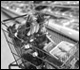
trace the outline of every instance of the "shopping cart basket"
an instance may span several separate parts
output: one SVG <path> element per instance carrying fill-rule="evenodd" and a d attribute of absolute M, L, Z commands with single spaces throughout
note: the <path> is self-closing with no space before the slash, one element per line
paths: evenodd
<path fill-rule="evenodd" d="M 20 18 L 20 19 L 23 19 L 26 15 L 23 15 L 23 16 L 18 16 L 19 17 L 11 18 L 11 19 L 6 19 L 6 20 L 4 20 L 1 22 L 2 23 L 2 29 L 5 36 L 7 43 L 8 43 L 9 47 L 10 48 L 11 52 L 12 53 L 15 60 L 14 62 L 11 63 L 10 62 L 9 69 L 11 69 L 11 66 L 18 66 L 19 68 L 21 68 L 21 69 L 27 69 L 26 64 L 28 63 L 28 64 L 31 64 L 32 66 L 34 66 L 39 69 L 39 66 L 36 65 L 36 64 L 34 64 L 27 60 L 24 60 L 21 56 L 22 55 L 22 48 L 19 47 L 16 47 L 15 43 L 12 42 L 15 40 L 12 38 L 9 37 L 9 35 L 8 35 L 9 33 L 8 33 L 7 29 L 10 25 L 13 25 L 13 24 L 21 24 L 18 22 L 15 21 Z M 56 64 L 56 63 L 54 63 L 54 62 L 56 59 L 55 59 L 52 56 L 50 56 L 50 54 L 48 54 L 48 53 L 36 47 L 33 47 L 34 49 L 37 49 L 43 53 L 44 53 L 49 56 L 48 58 L 53 58 L 54 61 L 53 61 L 53 63 L 47 60 L 43 59 L 43 58 L 37 57 L 39 59 L 42 60 L 44 62 L 49 64 L 54 67 L 53 68 L 55 68 L 55 69 L 61 69 L 61 68 L 64 68 L 64 66 L 66 66 L 70 60 L 70 59 L 72 59 L 72 57 L 74 57 L 74 55 L 71 56 L 68 60 L 66 60 L 66 62 L 64 62 L 63 64 L 61 62 L 57 61 L 58 63 Z M 53 31 L 53 36 L 52 37 L 55 43 L 58 44 L 60 42 L 64 40 L 64 41 L 68 41 L 77 45 L 76 46 L 79 46 L 79 43 L 76 42 L 76 41 L 73 41 L 74 40 L 68 39 L 62 35 L 61 35 Z M 11 36 L 13 37 L 14 36 L 13 33 L 11 32 Z M 75 52 L 75 55 L 77 51 Z M 30 55 L 32 55 L 29 53 Z M 60 63 L 58 64 L 58 63 Z"/>

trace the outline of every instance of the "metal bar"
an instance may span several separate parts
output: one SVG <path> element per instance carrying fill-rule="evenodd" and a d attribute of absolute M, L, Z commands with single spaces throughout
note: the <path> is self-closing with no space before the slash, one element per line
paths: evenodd
<path fill-rule="evenodd" d="M 47 60 L 44 59 L 37 56 L 37 58 L 41 59 L 41 60 L 50 64 L 56 68 L 61 69 L 59 67 L 52 63 Z M 29 53 L 29 54 L 33 55 L 30 53 Z"/>
<path fill-rule="evenodd" d="M 20 58 L 18 59 L 15 61 L 14 61 L 8 65 L 8 68 L 11 69 L 11 66 L 18 66 L 18 64 L 13 64 L 17 61 L 21 59 Z"/>
<path fill-rule="evenodd" d="M 26 59 L 24 63 L 28 62 L 29 63 L 34 66 L 37 67 L 36 65 L 27 60 Z M 23 64 L 22 62 L 21 64 Z M 21 59 L 22 59 L 22 58 L 21 57 Z"/>
<path fill-rule="evenodd" d="M 3 20 L 3 22 L 5 22 L 11 20 L 15 20 L 15 19 L 23 17 L 27 15 L 26 13 L 25 15 L 21 15 L 16 17 L 14 17 L 7 19 Z"/>
<path fill-rule="evenodd" d="M 44 59 L 37 56 L 36 58 L 38 58 L 45 62 L 49 63 L 50 64 L 56 68 L 57 69 L 61 69 L 59 67 L 52 63 L 47 60 Z M 36 67 L 37 67 L 37 66 L 29 61 L 28 62 Z M 28 52 L 28 54 L 32 55 L 32 54 Z M 27 61 L 27 60 L 26 59 L 26 61 Z"/>
<path fill-rule="evenodd" d="M 5 23 L 1 21 L 1 22 L 4 26 L 8 27 Z"/>
<path fill-rule="evenodd" d="M 34 48 L 42 52 L 51 57 L 52 57 L 50 54 L 34 46 Z M 49 63 L 57 68 L 60 68 L 56 65 L 55 65 L 52 63 L 48 61 L 48 63 Z"/>
<path fill-rule="evenodd" d="M 8 33 L 8 31 L 7 31 L 2 28 L 1 28 L 3 31 Z"/>

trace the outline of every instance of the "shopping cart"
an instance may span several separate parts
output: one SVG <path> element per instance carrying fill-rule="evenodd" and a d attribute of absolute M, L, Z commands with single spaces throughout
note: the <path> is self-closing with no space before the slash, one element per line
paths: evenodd
<path fill-rule="evenodd" d="M 15 24 L 19 24 L 21 23 L 16 20 L 18 19 L 22 19 L 27 15 L 22 15 L 24 16 L 20 16 L 8 19 L 1 21 L 2 25 L 2 30 L 5 36 L 7 42 L 11 51 L 11 53 L 12 53 L 15 60 L 14 62 L 13 60 L 13 62 L 9 64 L 9 68 L 10 70 L 12 66 L 17 66 L 22 69 L 27 69 L 27 66 L 26 65 L 30 64 L 36 68 L 34 69 L 38 69 L 41 67 L 36 65 L 37 64 L 34 64 L 27 60 L 24 60 L 22 57 L 22 51 L 23 51 L 21 47 L 16 47 L 15 43 L 13 43 L 14 41 L 14 39 L 9 37 L 9 31 L 8 33 L 7 28 L 11 25 Z M 67 64 L 71 61 L 69 60 L 72 59 L 74 57 L 75 57 L 73 53 L 70 57 L 71 58 L 68 58 L 63 64 L 52 57 L 51 55 L 44 51 L 36 47 L 32 47 L 35 49 L 37 49 L 43 53 L 44 53 L 50 57 L 47 58 L 52 58 L 52 59 L 57 61 L 58 62 L 56 65 L 56 62 L 55 64 L 53 60 L 53 63 L 48 60 L 42 59 L 44 58 L 36 57 L 38 58 L 44 62 L 48 65 L 49 64 L 50 65 L 55 69 L 62 69 L 66 68 Z M 56 44 L 60 43 L 62 41 L 67 41 L 73 43 L 78 47 L 79 45 L 79 43 L 64 36 L 54 31 L 52 31 L 53 35 L 52 38 Z M 76 50 L 75 53 L 75 54 L 79 53 L 77 51 L 79 50 Z M 11 33 L 12 38 L 14 36 L 12 32 Z M 31 55 L 30 52 L 29 54 Z"/>

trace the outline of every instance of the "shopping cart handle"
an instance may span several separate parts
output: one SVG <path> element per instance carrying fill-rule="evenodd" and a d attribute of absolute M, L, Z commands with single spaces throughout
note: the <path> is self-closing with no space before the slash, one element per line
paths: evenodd
<path fill-rule="evenodd" d="M 26 15 L 22 15 L 20 16 L 14 17 L 7 19 L 3 20 L 3 22 L 5 22 L 10 20 L 14 20 L 18 18 L 23 17 L 29 14 L 24 14 Z"/>

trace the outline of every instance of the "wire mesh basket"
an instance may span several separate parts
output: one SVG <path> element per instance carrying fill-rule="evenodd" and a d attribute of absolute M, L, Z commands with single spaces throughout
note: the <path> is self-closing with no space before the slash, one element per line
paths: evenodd
<path fill-rule="evenodd" d="M 33 69 L 40 69 L 41 67 L 41 65 L 37 65 L 32 62 L 29 61 L 22 58 L 22 53 L 24 50 L 23 51 L 21 47 L 16 47 L 16 44 L 14 43 L 14 39 L 9 37 L 9 31 L 8 33 L 7 28 L 11 25 L 15 24 L 19 24 L 19 23 L 15 21 L 20 18 L 21 19 L 22 19 L 27 15 L 22 15 L 24 16 L 21 16 L 9 19 L 5 20 L 4 20 L 0 23 L 2 23 L 2 29 L 5 36 L 6 40 L 8 44 L 12 54 L 15 60 L 15 61 L 10 64 L 9 66 L 10 69 L 11 67 L 10 66 L 17 66 L 22 69 L 27 69 L 27 65 L 31 64 L 33 67 Z M 74 54 L 70 56 L 72 57 L 70 57 L 63 63 L 62 63 L 59 61 L 58 61 L 49 54 L 46 52 L 36 47 L 32 47 L 35 49 L 37 49 L 41 52 L 44 53 L 49 57 L 46 59 L 38 57 L 36 58 L 39 60 L 43 61 L 43 64 L 44 62 L 47 67 L 48 65 L 47 69 L 48 67 L 48 70 L 50 65 L 52 68 L 53 69 L 65 69 L 67 65 L 67 69 L 68 67 L 68 63 L 71 61 L 69 60 L 76 56 L 74 56 Z M 62 35 L 54 31 L 52 31 L 52 38 L 56 44 L 60 43 L 62 41 L 67 41 L 74 44 L 78 47 L 79 45 L 79 43 Z M 75 54 L 78 53 L 78 49 L 77 51 L 76 49 Z M 11 32 L 11 36 L 15 36 L 12 34 Z M 48 32 L 51 34 L 51 31 Z M 31 56 L 31 53 L 27 53 L 30 54 Z M 17 62 L 16 63 L 16 64 L 13 63 Z"/>

